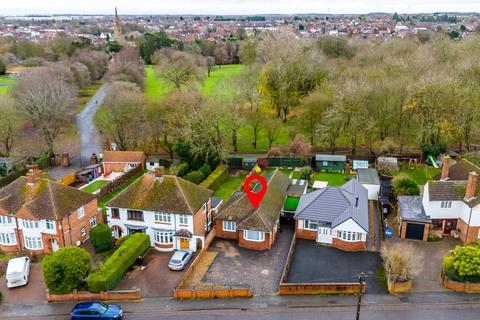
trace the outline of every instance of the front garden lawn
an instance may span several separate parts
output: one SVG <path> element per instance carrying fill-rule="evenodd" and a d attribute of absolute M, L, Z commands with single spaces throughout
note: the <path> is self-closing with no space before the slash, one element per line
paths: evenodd
<path fill-rule="evenodd" d="M 219 197 L 223 199 L 224 203 L 225 204 L 229 199 L 234 191 L 237 191 L 242 183 L 244 182 L 246 176 L 247 175 L 243 174 L 242 175 L 234 176 L 229 176 L 228 180 L 224 183 L 218 187 L 214 194 L 215 197 Z"/>
<path fill-rule="evenodd" d="M 441 168 L 435 168 L 433 167 L 420 165 L 412 169 L 408 169 L 408 167 L 400 169 L 399 171 L 394 174 L 394 179 L 410 179 L 414 181 L 418 185 L 424 185 L 427 181 L 432 180 L 435 175 L 441 172 Z"/>
<path fill-rule="evenodd" d="M 83 191 L 90 193 L 92 193 L 98 190 L 104 185 L 108 184 L 108 181 L 106 180 L 98 180 L 81 189 Z"/>

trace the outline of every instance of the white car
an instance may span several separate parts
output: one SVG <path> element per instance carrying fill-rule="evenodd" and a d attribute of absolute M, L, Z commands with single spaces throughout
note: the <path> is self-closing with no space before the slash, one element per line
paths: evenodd
<path fill-rule="evenodd" d="M 193 254 L 192 251 L 188 250 L 177 250 L 179 251 L 175 251 L 175 252 L 171 258 L 168 265 L 171 270 L 183 270 L 191 258 Z"/>
<path fill-rule="evenodd" d="M 20 257 L 9 260 L 6 273 L 7 287 L 10 288 L 26 285 L 28 282 L 30 267 L 30 257 Z"/>

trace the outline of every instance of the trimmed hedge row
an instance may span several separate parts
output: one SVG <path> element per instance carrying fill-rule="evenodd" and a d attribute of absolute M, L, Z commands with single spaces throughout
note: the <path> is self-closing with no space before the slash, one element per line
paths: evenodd
<path fill-rule="evenodd" d="M 200 186 L 202 186 L 209 189 L 214 191 L 222 184 L 228 179 L 228 167 L 224 165 L 219 165 L 204 181 L 200 183 Z"/>
<path fill-rule="evenodd" d="M 113 289 L 122 278 L 125 273 L 135 262 L 138 256 L 143 255 L 150 247 L 150 239 L 148 235 L 140 233 L 135 233 L 137 234 L 130 235 L 121 245 L 97 270 L 90 274 L 87 282 L 90 292 L 98 292 Z"/>

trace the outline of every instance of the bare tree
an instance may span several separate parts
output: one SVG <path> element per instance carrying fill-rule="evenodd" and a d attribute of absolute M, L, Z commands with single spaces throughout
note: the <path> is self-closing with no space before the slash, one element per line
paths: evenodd
<path fill-rule="evenodd" d="M 65 82 L 54 77 L 45 78 L 44 73 L 36 72 L 23 76 L 17 83 L 12 92 L 17 104 L 18 108 L 32 123 L 37 128 L 41 131 L 47 146 L 47 154 L 52 155 L 54 151 L 54 142 L 60 132 L 70 121 L 75 110 L 76 100 L 76 96 L 72 87 Z"/>
<path fill-rule="evenodd" d="M 200 79 L 202 77 L 203 73 L 201 66 L 203 62 L 201 58 L 190 53 L 180 51 L 170 48 L 162 48 L 154 54 L 152 59 L 157 66 L 157 74 L 168 82 L 172 84 L 179 90 L 184 86 L 189 85 L 191 81 Z"/>
<path fill-rule="evenodd" d="M 14 141 L 16 130 L 18 126 L 18 115 L 15 111 L 14 106 L 15 102 L 10 98 L 6 96 L 0 96 L 0 114 L 2 115 L 0 118 L 0 142 L 3 146 L 5 156 L 9 157 L 11 152 L 14 145 Z"/>
<path fill-rule="evenodd" d="M 143 89 L 144 83 L 144 63 L 139 57 L 138 51 L 132 47 L 126 47 L 122 49 L 122 50 L 115 54 L 113 58 L 107 74 L 108 78 L 112 81 L 126 81 L 134 83 Z"/>
<path fill-rule="evenodd" d="M 269 149 L 271 149 L 272 148 L 272 144 L 277 140 L 281 133 L 281 128 L 282 130 L 281 124 L 278 119 L 267 119 L 265 122 L 265 128 L 266 134 L 269 144 Z"/>
<path fill-rule="evenodd" d="M 112 141 L 115 142 L 120 150 L 127 150 L 136 148 L 140 139 L 142 138 L 142 132 L 144 128 L 143 124 L 145 116 L 145 108 L 146 104 L 144 96 L 135 84 L 127 82 L 113 82 L 110 86 L 102 106 L 106 111 L 100 121 L 103 129 Z"/>

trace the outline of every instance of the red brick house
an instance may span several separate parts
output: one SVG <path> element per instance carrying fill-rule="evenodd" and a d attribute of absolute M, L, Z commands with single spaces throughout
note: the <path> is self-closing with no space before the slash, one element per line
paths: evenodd
<path fill-rule="evenodd" d="M 78 245 L 88 239 L 90 228 L 103 221 L 102 216 L 97 210 L 97 198 L 93 195 L 48 179 L 43 179 L 39 168 L 33 168 L 28 172 L 26 177 L 19 178 L 0 190 L 0 250 L 4 252 L 16 252 L 28 250 L 33 253 L 42 254 L 54 251 L 61 247 Z"/>
<path fill-rule="evenodd" d="M 139 166 L 145 171 L 146 156 L 144 152 L 140 151 L 106 151 L 103 153 L 102 164 L 104 173 L 117 172 L 125 172 Z"/>
<path fill-rule="evenodd" d="M 280 214 L 283 207 L 287 189 L 290 183 L 290 179 L 277 169 L 273 173 L 266 178 L 268 187 L 263 199 L 258 208 L 254 208 L 244 192 L 235 192 L 216 217 L 215 230 L 216 237 L 228 239 L 233 239 L 238 240 L 239 246 L 255 250 L 269 250 L 274 243 L 279 221 Z M 261 185 L 259 184 L 253 188 L 254 193 L 261 190 Z"/>

